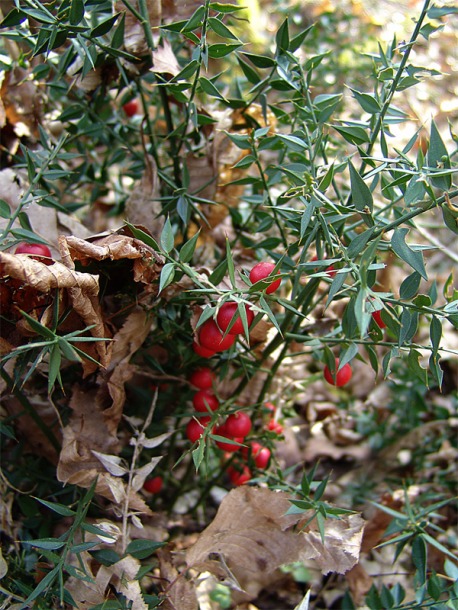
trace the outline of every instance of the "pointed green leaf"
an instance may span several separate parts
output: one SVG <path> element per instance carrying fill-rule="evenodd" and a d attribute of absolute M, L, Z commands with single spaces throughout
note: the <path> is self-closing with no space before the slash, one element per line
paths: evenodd
<path fill-rule="evenodd" d="M 44 500 L 34 496 L 34 499 L 56 513 L 63 516 L 73 516 L 77 513 L 66 506 L 61 504 Z"/>
<path fill-rule="evenodd" d="M 433 354 L 437 354 L 440 346 L 440 342 L 442 337 L 442 325 L 438 317 L 433 315 L 431 320 L 430 327 L 430 336 L 433 349 Z"/>
<path fill-rule="evenodd" d="M 71 4 L 70 8 L 69 19 L 71 25 L 78 25 L 81 21 L 83 19 L 84 15 L 85 8 L 83 0 L 71 0 Z"/>
<path fill-rule="evenodd" d="M 111 29 L 118 18 L 120 13 L 114 15 L 103 21 L 94 28 L 91 31 L 90 35 L 93 39 L 104 35 L 108 33 Z"/>
<path fill-rule="evenodd" d="M 277 32 L 275 37 L 277 48 L 280 51 L 286 52 L 288 50 L 290 42 L 289 35 L 288 19 L 285 19 L 280 27 Z"/>
<path fill-rule="evenodd" d="M 409 265 L 416 271 L 426 280 L 428 279 L 424 264 L 423 256 L 421 252 L 412 250 L 406 242 L 405 239 L 408 232 L 408 228 L 397 228 L 394 233 L 391 240 L 391 246 L 395 254 Z"/>
<path fill-rule="evenodd" d="M 175 263 L 170 262 L 165 264 L 161 271 L 160 277 L 159 288 L 159 295 L 162 291 L 162 290 L 172 283 L 175 273 Z"/>
<path fill-rule="evenodd" d="M 162 248 L 166 253 L 170 253 L 174 246 L 174 236 L 173 231 L 169 217 L 167 217 L 166 221 L 163 228 L 160 239 L 160 243 Z"/>
<path fill-rule="evenodd" d="M 215 33 L 224 38 L 235 40 L 240 42 L 237 36 L 233 34 L 233 32 L 219 19 L 215 17 L 209 17 L 208 21 L 208 25 Z"/>
<path fill-rule="evenodd" d="M 242 55 L 248 59 L 257 67 L 261 69 L 271 68 L 276 65 L 276 61 L 271 58 L 266 56 L 243 52 Z"/>
<path fill-rule="evenodd" d="M 345 140 L 352 144 L 359 145 L 370 142 L 369 136 L 366 130 L 361 127 L 357 126 L 341 126 L 333 125 L 332 127 L 342 135 Z"/>
<path fill-rule="evenodd" d="M 237 50 L 243 45 L 240 43 L 235 43 L 231 44 L 225 43 L 216 43 L 208 46 L 208 54 L 210 58 L 216 59 L 224 57 Z"/>
<path fill-rule="evenodd" d="M 401 299 L 406 300 L 412 299 L 417 293 L 421 282 L 421 275 L 416 271 L 405 278 L 401 284 L 399 294 Z"/>
<path fill-rule="evenodd" d="M 200 235 L 200 229 L 194 236 L 183 245 L 180 251 L 179 255 L 180 261 L 185 263 L 189 262 L 192 258 L 196 247 L 197 241 Z"/>
<path fill-rule="evenodd" d="M 438 130 L 434 119 L 431 124 L 431 131 L 430 140 L 427 157 L 428 166 L 432 169 L 450 169 L 450 158 L 444 143 Z M 446 190 L 450 188 L 451 184 L 451 178 L 450 174 L 445 176 L 431 177 L 430 179 L 432 184 L 437 187 Z"/>
<path fill-rule="evenodd" d="M 6 219 L 10 217 L 11 213 L 11 211 L 8 203 L 2 199 L 0 199 L 0 217 Z"/>
<path fill-rule="evenodd" d="M 372 213 L 373 209 L 373 199 L 371 191 L 355 168 L 350 159 L 348 163 L 349 164 L 351 187 L 352 200 L 357 210 L 363 213 Z"/>
<path fill-rule="evenodd" d="M 351 92 L 352 91 L 353 95 L 361 107 L 364 111 L 370 114 L 376 114 L 380 112 L 381 108 L 379 103 L 372 94 L 364 93 L 358 91 L 350 87 Z"/>
<path fill-rule="evenodd" d="M 211 81 L 205 77 L 201 76 L 199 79 L 199 83 L 203 91 L 208 95 L 224 101 L 228 101 L 226 99 L 219 91 L 212 81 Z"/>

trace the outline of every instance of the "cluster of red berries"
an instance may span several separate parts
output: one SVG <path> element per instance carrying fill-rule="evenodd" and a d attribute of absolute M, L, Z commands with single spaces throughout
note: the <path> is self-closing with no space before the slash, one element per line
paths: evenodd
<path fill-rule="evenodd" d="M 239 486 L 251 480 L 253 474 L 249 464 L 251 460 L 255 467 L 260 470 L 266 469 L 270 461 L 271 455 L 271 451 L 256 441 L 252 441 L 248 447 L 243 447 L 240 452 L 241 458 L 233 461 L 227 469 L 228 477 L 232 484 Z"/>
<path fill-rule="evenodd" d="M 204 358 L 209 358 L 213 356 L 218 352 L 224 351 L 230 348 L 235 342 L 237 335 L 243 334 L 244 330 L 242 319 L 238 310 L 238 305 L 234 300 L 223 304 L 219 309 L 216 320 L 210 319 L 204 322 L 199 330 L 198 341 L 194 342 L 193 347 L 194 352 Z M 264 262 L 259 262 L 251 270 L 249 276 L 250 281 L 254 284 L 258 282 L 267 280 L 268 284 L 265 290 L 267 294 L 271 294 L 280 287 L 281 279 L 269 281 L 267 278 L 272 274 L 275 267 L 274 263 Z M 254 313 L 248 305 L 245 306 L 247 326 L 250 327 L 254 318 Z"/>
<path fill-rule="evenodd" d="M 186 429 L 186 436 L 193 443 L 197 441 L 202 435 L 206 427 L 212 419 L 210 413 L 217 410 L 219 406 L 219 401 L 213 391 L 213 387 L 216 377 L 214 372 L 207 367 L 201 367 L 193 372 L 188 380 L 197 390 L 192 400 L 196 413 L 195 417 L 188 422 Z M 228 417 L 225 424 L 215 427 L 212 432 L 216 435 L 235 439 L 237 443 L 246 436 L 251 429 L 251 420 L 247 414 L 240 412 Z M 224 450 L 231 451 L 238 449 L 238 445 L 218 441 L 216 444 Z M 240 420 L 244 422 L 241 426 L 236 423 Z"/>
<path fill-rule="evenodd" d="M 216 446 L 228 455 L 238 452 L 246 460 L 251 457 L 255 466 L 260 469 L 266 468 L 270 459 L 270 450 L 253 440 L 249 446 L 243 446 L 246 438 L 252 430 L 252 422 L 250 416 L 245 411 L 238 411 L 229 415 L 224 422 L 213 427 L 211 432 L 215 439 Z M 213 391 L 213 387 L 215 379 L 215 373 L 207 367 L 201 367 L 192 372 L 189 378 L 190 382 L 197 390 L 192 399 L 196 414 L 188 423 L 186 427 L 186 436 L 191 443 L 198 441 L 204 433 L 212 418 L 208 412 L 218 410 L 219 402 Z M 229 478 L 233 484 L 239 485 L 250 479 L 252 475 L 247 465 L 238 461 L 228 469 Z M 279 434 L 283 432 L 281 425 L 273 420 L 275 408 L 271 403 L 267 403 L 270 414 L 270 420 L 265 428 Z"/>

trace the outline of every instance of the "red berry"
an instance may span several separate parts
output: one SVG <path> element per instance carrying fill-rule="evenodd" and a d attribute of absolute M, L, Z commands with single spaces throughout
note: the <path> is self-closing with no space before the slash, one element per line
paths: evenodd
<path fill-rule="evenodd" d="M 156 477 L 149 479 L 146 480 L 143 486 L 144 490 L 151 493 L 158 493 L 162 490 L 163 484 L 163 480 L 161 476 L 156 476 Z"/>
<path fill-rule="evenodd" d="M 266 426 L 267 430 L 271 431 L 280 436 L 283 432 L 283 426 L 278 422 L 272 419 Z"/>
<path fill-rule="evenodd" d="M 190 383 L 194 386 L 202 390 L 211 388 L 216 377 L 215 373 L 207 367 L 201 367 L 192 372 L 189 379 Z"/>
<path fill-rule="evenodd" d="M 220 441 L 217 440 L 216 443 L 217 446 L 224 451 L 231 453 L 238 451 L 241 449 L 240 445 L 234 444 L 230 442 Z M 238 437 L 229 439 L 228 436 L 225 425 L 221 425 L 214 429 L 214 434 L 227 439 L 235 441 L 238 443 L 243 443 L 244 439 L 243 437 Z"/>
<path fill-rule="evenodd" d="M 210 417 L 201 417 L 198 421 L 194 418 L 189 421 L 186 427 L 186 436 L 190 442 L 194 443 L 201 437 L 204 432 L 206 426 L 207 426 L 211 419 Z"/>
<path fill-rule="evenodd" d="M 329 277 L 334 277 L 337 273 L 337 272 L 334 267 L 335 266 L 331 264 L 330 266 L 326 268 L 326 273 L 328 276 Z"/>
<path fill-rule="evenodd" d="M 125 114 L 129 117 L 131 117 L 138 113 L 139 109 L 139 104 L 138 100 L 134 98 L 125 104 L 123 106 L 123 110 Z"/>
<path fill-rule="evenodd" d="M 26 254 L 30 255 L 33 259 L 37 260 L 47 265 L 51 265 L 54 263 L 50 249 L 45 245 L 41 244 L 21 243 L 15 250 L 15 254 Z"/>
<path fill-rule="evenodd" d="M 201 390 L 194 394 L 192 401 L 195 409 L 199 412 L 208 412 L 208 410 L 215 411 L 219 407 L 219 402 L 215 395 L 207 390 Z"/>
<path fill-rule="evenodd" d="M 268 415 L 273 418 L 275 416 L 276 406 L 271 402 L 266 402 L 264 406 L 264 408 L 268 411 Z"/>
<path fill-rule="evenodd" d="M 261 280 L 266 278 L 271 275 L 275 267 L 275 264 L 267 262 L 260 262 L 255 265 L 251 270 L 249 276 L 250 281 L 254 284 Z M 266 290 L 266 294 L 270 294 L 277 290 L 280 285 L 281 281 L 280 279 L 276 280 L 273 280 Z"/>
<path fill-rule="evenodd" d="M 266 447 L 262 447 L 256 454 L 253 450 L 254 459 L 256 467 L 260 469 L 265 469 L 270 461 L 271 454 L 270 450 Z"/>
<path fill-rule="evenodd" d="M 337 371 L 339 364 L 339 359 L 336 358 L 335 363 L 335 367 L 336 373 L 334 377 L 327 365 L 325 366 L 324 373 L 324 378 L 329 384 L 334 385 L 339 387 L 343 386 L 349 382 L 352 377 L 352 369 L 349 363 L 345 364 L 341 369 Z"/>
<path fill-rule="evenodd" d="M 238 305 L 234 301 L 229 303 L 224 303 L 219 309 L 217 317 L 217 323 L 220 329 L 224 332 L 226 332 L 235 314 L 236 318 L 234 323 L 228 332 L 231 335 L 241 334 L 244 332 L 242 320 L 238 312 Z M 254 313 L 246 304 L 245 306 L 248 326 L 249 328 L 254 318 Z"/>
<path fill-rule="evenodd" d="M 194 342 L 192 346 L 193 351 L 199 356 L 203 358 L 210 358 L 214 356 L 216 352 L 208 349 L 202 346 L 195 342 Z"/>
<path fill-rule="evenodd" d="M 229 467 L 227 471 L 230 480 L 234 485 L 238 486 L 242 485 L 250 480 L 252 476 L 251 472 L 247 466 L 244 466 L 241 472 L 233 467 Z"/>
<path fill-rule="evenodd" d="M 372 312 L 372 317 L 375 322 L 379 327 L 380 329 L 384 329 L 386 326 L 385 322 L 382 319 L 381 314 L 381 310 L 376 311 Z"/>
<path fill-rule="evenodd" d="M 228 334 L 225 336 L 218 327 L 215 321 L 211 319 L 209 319 L 201 326 L 199 334 L 199 341 L 201 345 L 207 349 L 217 352 L 223 351 L 229 349 L 235 341 L 235 336 Z"/>
<path fill-rule="evenodd" d="M 248 414 L 244 412 L 240 411 L 236 413 L 229 416 L 226 421 L 225 426 L 225 430 L 227 435 L 233 437 L 244 437 L 248 435 L 251 430 L 252 424 L 251 420 Z"/>

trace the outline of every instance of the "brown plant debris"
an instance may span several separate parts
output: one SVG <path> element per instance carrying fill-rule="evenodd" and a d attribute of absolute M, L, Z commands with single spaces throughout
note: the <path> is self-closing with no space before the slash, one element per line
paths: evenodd
<path fill-rule="evenodd" d="M 306 559 L 315 559 L 323 573 L 334 572 L 343 573 L 349 570 L 358 560 L 364 524 L 363 519 L 356 513 L 341 519 L 326 521 L 324 541 L 322 541 L 312 522 L 302 531 L 295 528 L 310 514 L 287 515 L 290 504 L 288 494 L 254 487 L 241 487 L 230 492 L 224 499 L 213 522 L 203 531 L 198 540 L 188 551 L 186 559 L 188 567 L 212 572 L 230 583 L 234 589 L 242 590 L 248 598 L 253 599 L 262 588 L 269 583 L 274 572 L 282 565 Z"/>

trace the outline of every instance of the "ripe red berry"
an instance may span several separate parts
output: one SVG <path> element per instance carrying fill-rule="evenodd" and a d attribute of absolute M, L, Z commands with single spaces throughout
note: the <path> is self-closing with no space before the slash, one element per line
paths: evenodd
<path fill-rule="evenodd" d="M 254 284 L 259 281 L 264 279 L 271 275 L 275 267 L 275 264 L 267 262 L 258 262 L 251 270 L 249 276 L 250 281 Z M 277 290 L 280 285 L 281 281 L 280 279 L 276 280 L 273 280 L 266 290 L 266 294 L 270 294 Z"/>
<path fill-rule="evenodd" d="M 248 435 L 251 430 L 252 424 L 251 420 L 248 414 L 244 412 L 240 411 L 236 413 L 229 416 L 226 421 L 225 426 L 225 430 L 227 435 L 233 437 L 244 437 Z"/>
<path fill-rule="evenodd" d="M 255 464 L 257 468 L 262 469 L 266 468 L 270 460 L 271 454 L 270 450 L 266 447 L 262 447 L 256 452 L 253 449 L 253 455 Z"/>
<path fill-rule="evenodd" d="M 30 257 L 47 265 L 51 265 L 54 263 L 50 249 L 45 245 L 41 244 L 21 243 L 15 250 L 15 254 L 26 254 L 30 255 Z"/>
<path fill-rule="evenodd" d="M 336 358 L 335 363 L 335 367 L 336 373 L 334 377 L 327 365 L 325 366 L 324 373 L 324 378 L 329 384 L 334 385 L 339 387 L 343 386 L 349 382 L 352 377 L 352 369 L 349 363 L 345 364 L 341 369 L 337 371 L 339 364 L 339 359 Z"/>
<path fill-rule="evenodd" d="M 382 319 L 381 314 L 381 310 L 376 311 L 372 312 L 372 317 L 375 322 L 379 327 L 380 329 L 384 329 L 386 326 L 385 322 Z"/>
<path fill-rule="evenodd" d="M 186 435 L 188 439 L 191 443 L 195 443 L 203 434 L 206 426 L 207 426 L 211 419 L 210 417 L 201 417 L 198 421 L 194 418 L 189 421 L 186 427 Z"/>
<path fill-rule="evenodd" d="M 224 336 L 223 332 L 219 329 L 215 321 L 211 319 L 209 319 L 201 326 L 199 334 L 199 342 L 204 348 L 218 352 L 229 349 L 235 341 L 235 336 L 228 334 Z"/>
<path fill-rule="evenodd" d="M 244 332 L 242 320 L 238 312 L 238 305 L 234 301 L 229 303 L 224 303 L 219 309 L 217 317 L 217 323 L 220 329 L 224 332 L 226 332 L 235 314 L 236 316 L 235 321 L 228 333 L 232 335 L 242 334 Z M 245 306 L 248 326 L 249 328 L 254 318 L 254 313 L 246 304 Z"/>
<path fill-rule="evenodd" d="M 267 430 L 271 431 L 280 436 L 283 432 L 283 426 L 278 422 L 273 419 L 271 419 L 267 425 L 267 427 L 266 425 Z"/>
<path fill-rule="evenodd" d="M 237 437 L 229 439 L 229 436 L 226 430 L 225 424 L 220 426 L 217 426 L 214 430 L 214 434 L 221 437 L 234 441 L 238 443 L 243 443 L 244 439 L 243 437 Z M 230 442 L 220 441 L 216 440 L 216 445 L 221 449 L 226 452 L 232 453 L 240 450 L 242 446 L 234 444 Z"/>
<path fill-rule="evenodd" d="M 158 493 L 162 490 L 163 484 L 163 480 L 161 476 L 156 476 L 156 477 L 149 479 L 146 480 L 143 486 L 144 490 L 151 493 Z"/>
<path fill-rule="evenodd" d="M 267 415 L 272 418 L 275 416 L 276 408 L 276 406 L 271 402 L 267 402 L 264 404 L 264 408 L 268 411 Z"/>
<path fill-rule="evenodd" d="M 334 277 L 337 273 L 337 272 L 334 267 L 335 266 L 331 264 L 330 266 L 326 268 L 326 273 L 330 278 Z"/>
<path fill-rule="evenodd" d="M 211 369 L 207 367 L 201 367 L 192 372 L 189 378 L 190 383 L 197 388 L 202 390 L 211 388 L 216 377 L 215 373 Z"/>
<path fill-rule="evenodd" d="M 218 410 L 219 402 L 214 394 L 207 390 L 201 390 L 194 394 L 192 401 L 195 409 L 199 412 L 208 412 L 209 408 L 212 411 Z"/>
<path fill-rule="evenodd" d="M 217 352 L 208 349 L 200 345 L 196 342 L 195 341 L 192 345 L 192 347 L 193 351 L 199 356 L 203 358 L 209 358 L 213 357 L 216 353 Z"/>
<path fill-rule="evenodd" d="M 227 471 L 230 480 L 234 485 L 238 486 L 242 485 L 250 480 L 252 476 L 251 472 L 247 466 L 244 466 L 242 472 L 233 467 L 229 467 Z"/>
<path fill-rule="evenodd" d="M 125 114 L 129 117 L 131 117 L 138 113 L 139 109 L 139 104 L 138 100 L 134 98 L 125 104 L 123 106 L 123 110 Z"/>

